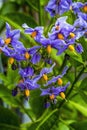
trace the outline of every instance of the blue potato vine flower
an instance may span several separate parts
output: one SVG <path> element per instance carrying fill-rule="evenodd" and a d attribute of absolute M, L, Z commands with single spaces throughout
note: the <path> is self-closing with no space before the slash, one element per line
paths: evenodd
<path fill-rule="evenodd" d="M 35 47 L 27 48 L 23 47 L 19 49 L 17 49 L 19 52 L 19 56 L 18 54 L 19 60 L 19 61 L 24 60 L 28 60 L 31 56 L 31 59 L 33 55 L 34 57 L 34 53 L 36 56 L 36 51 L 37 53 L 38 49 L 40 49 L 40 46 L 33 46 Z M 35 60 L 37 61 L 37 59 L 32 59 Z"/>
<path fill-rule="evenodd" d="M 41 89 L 41 96 L 45 96 L 48 95 L 51 100 L 54 100 L 56 97 L 57 96 L 62 92 L 65 92 L 67 88 L 70 84 L 70 82 L 69 82 L 64 86 L 59 87 L 61 86 L 59 86 L 55 88 L 54 86 L 50 87 L 46 89 Z"/>
<path fill-rule="evenodd" d="M 30 67 L 23 68 L 25 69 L 20 68 L 19 71 L 20 76 L 21 74 L 21 77 L 25 78 L 30 77 L 34 75 L 34 69 L 33 68 L 29 66 Z"/>
<path fill-rule="evenodd" d="M 56 31 L 67 26 L 68 25 L 69 25 L 66 21 L 68 17 L 66 16 L 62 17 L 61 17 L 57 19 L 55 25 L 52 27 L 51 32 Z"/>
<path fill-rule="evenodd" d="M 43 68 L 40 72 L 39 78 L 43 77 L 43 78 L 46 82 L 48 79 L 48 78 L 47 74 L 51 72 L 52 72 L 53 68 L 56 64 L 55 63 L 49 68 Z"/>
<path fill-rule="evenodd" d="M 29 35 L 33 38 L 38 42 L 40 41 L 41 37 L 43 37 L 43 29 L 45 28 L 41 27 L 37 27 L 33 29 L 34 28 L 28 27 L 28 25 L 27 24 L 23 24 L 22 27 L 25 28 L 25 33 L 27 34 L 31 34 Z"/>
<path fill-rule="evenodd" d="M 39 79 L 39 76 L 35 76 L 34 78 L 30 79 L 29 78 L 23 79 L 23 82 L 19 82 L 19 84 L 17 86 L 20 90 L 24 92 L 25 97 L 28 98 L 30 95 L 30 91 L 33 90 L 37 89 L 41 86 L 38 84 L 37 83 Z"/>
<path fill-rule="evenodd" d="M 63 41 L 58 39 L 54 40 L 52 40 L 49 38 L 45 38 L 41 39 L 40 43 L 43 44 L 41 45 L 45 47 L 47 52 L 50 54 L 53 47 L 54 48 L 57 50 L 59 45 L 62 45 L 63 43 Z"/>
<path fill-rule="evenodd" d="M 64 52 L 64 51 L 68 49 L 73 52 L 75 52 L 75 49 L 73 45 L 78 45 L 78 42 L 77 44 L 73 38 L 72 40 L 71 40 L 68 42 L 64 42 L 64 44 L 63 44 L 58 47 L 58 51 L 57 55 L 59 55 Z M 81 48 L 83 48 L 81 44 L 79 44 L 79 52 L 76 48 L 76 50 L 78 53 L 80 52 L 81 54 L 83 51 L 83 49 Z"/>
<path fill-rule="evenodd" d="M 64 68 L 61 75 L 59 75 L 55 77 L 55 76 L 44 85 L 45 86 L 51 85 L 51 84 L 56 82 L 57 81 L 58 81 L 58 85 L 62 85 L 63 83 L 62 78 L 66 73 L 68 69 L 68 66 L 64 67 Z"/>
<path fill-rule="evenodd" d="M 77 29 L 78 39 L 83 36 L 84 36 L 87 31 L 87 14 L 79 13 L 78 14 L 78 18 L 75 22 L 74 25 Z"/>
<path fill-rule="evenodd" d="M 46 11 L 49 12 L 52 17 L 56 15 L 57 13 L 58 15 L 58 3 L 60 3 L 56 1 L 58 0 L 50 0 L 48 3 L 48 4 L 45 8 Z"/>
<path fill-rule="evenodd" d="M 78 43 L 75 47 L 75 48 L 78 53 L 82 53 L 83 52 L 83 48 L 81 44 Z"/>
<path fill-rule="evenodd" d="M 6 39 L 4 40 L 0 38 L 0 43 L 1 47 L 5 45 L 7 45 L 11 44 L 13 47 L 14 42 L 17 42 L 19 40 L 20 36 L 20 30 L 15 29 L 17 30 L 12 30 L 11 32 L 11 28 L 9 24 L 7 22 L 6 24 Z"/>
<path fill-rule="evenodd" d="M 34 54 L 31 59 L 31 61 L 34 65 L 35 64 L 39 63 L 41 58 L 41 54 L 39 53 L 34 53 Z"/>

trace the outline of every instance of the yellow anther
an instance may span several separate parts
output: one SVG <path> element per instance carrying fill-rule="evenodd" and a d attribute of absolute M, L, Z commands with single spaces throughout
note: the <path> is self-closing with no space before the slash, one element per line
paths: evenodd
<path fill-rule="evenodd" d="M 7 46 L 10 42 L 11 44 L 11 38 L 8 38 L 4 40 L 5 44 L 7 44 Z"/>
<path fill-rule="evenodd" d="M 36 37 L 37 33 L 37 31 L 35 31 L 31 33 L 31 37 L 33 38 Z"/>
<path fill-rule="evenodd" d="M 61 92 L 60 95 L 63 99 L 65 99 L 65 95 L 64 92 Z"/>
<path fill-rule="evenodd" d="M 46 48 L 48 53 L 50 54 L 52 50 L 51 45 L 48 45 L 47 48 Z"/>
<path fill-rule="evenodd" d="M 54 100 L 55 96 L 54 94 L 53 94 L 49 96 L 50 100 Z"/>
<path fill-rule="evenodd" d="M 8 63 L 12 65 L 14 62 L 14 58 L 12 57 L 10 57 L 8 62 L 10 62 Z"/>
<path fill-rule="evenodd" d="M 83 10 L 86 14 L 87 12 L 87 6 L 86 4 L 83 8 Z"/>
<path fill-rule="evenodd" d="M 55 28 L 56 30 L 60 30 L 58 29 L 61 27 L 57 26 Z"/>
<path fill-rule="evenodd" d="M 26 59 L 29 59 L 30 58 L 30 54 L 27 52 L 26 51 L 24 55 Z"/>
<path fill-rule="evenodd" d="M 58 85 L 62 85 L 63 83 L 62 79 L 60 78 L 58 78 Z"/>
<path fill-rule="evenodd" d="M 46 74 L 43 74 L 43 78 L 46 82 L 48 79 L 48 78 Z"/>
<path fill-rule="evenodd" d="M 74 51 L 75 50 L 73 46 L 74 45 L 69 45 L 68 47 L 70 51 Z"/>
<path fill-rule="evenodd" d="M 71 38 L 74 38 L 75 36 L 75 34 L 71 32 L 70 35 Z"/>
<path fill-rule="evenodd" d="M 57 36 L 58 38 L 59 39 L 64 40 L 64 36 L 60 33 L 59 32 Z"/>
<path fill-rule="evenodd" d="M 27 98 L 28 97 L 30 96 L 30 92 L 27 88 L 24 92 L 24 94 Z"/>

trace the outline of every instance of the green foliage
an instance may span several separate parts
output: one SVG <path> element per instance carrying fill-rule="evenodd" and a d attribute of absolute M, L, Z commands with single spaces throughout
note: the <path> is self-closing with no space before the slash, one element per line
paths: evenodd
<path fill-rule="evenodd" d="M 20 130 L 20 121 L 18 116 L 10 110 L 6 108 L 4 108 L 0 106 L 0 129 L 3 130 Z"/>

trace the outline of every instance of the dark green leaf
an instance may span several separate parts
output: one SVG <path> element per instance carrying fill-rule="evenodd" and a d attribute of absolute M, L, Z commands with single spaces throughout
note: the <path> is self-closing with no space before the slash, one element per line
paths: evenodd
<path fill-rule="evenodd" d="M 19 124 L 20 126 L 20 124 L 18 116 L 10 110 L 2 107 L 0 107 L 0 129 L 3 130 L 20 130 Z"/>
<path fill-rule="evenodd" d="M 41 90 L 33 90 L 35 91 L 31 91 L 31 93 L 29 101 L 30 105 L 32 109 L 32 110 L 36 116 L 36 118 L 40 117 L 46 108 L 44 108 L 44 105 L 45 101 L 43 97 L 39 96 L 41 92 L 39 91 Z"/>
<path fill-rule="evenodd" d="M 73 123 L 71 126 L 76 130 L 87 130 L 87 120 L 83 121 L 81 121 Z"/>
<path fill-rule="evenodd" d="M 0 14 L 4 15 L 8 13 L 11 13 L 18 10 L 19 8 L 18 4 L 14 2 L 5 2 L 0 10 Z"/>
<path fill-rule="evenodd" d="M 6 14 L 7 17 L 13 21 L 21 26 L 23 26 L 21 25 L 25 23 L 29 26 L 32 27 L 36 27 L 37 25 L 36 21 L 30 16 L 23 13 L 19 13 L 13 12 L 15 13 L 10 13 Z"/>

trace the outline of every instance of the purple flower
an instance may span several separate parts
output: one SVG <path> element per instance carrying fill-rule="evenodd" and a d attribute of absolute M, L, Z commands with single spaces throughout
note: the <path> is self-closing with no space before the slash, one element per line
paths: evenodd
<path fill-rule="evenodd" d="M 83 48 L 81 44 L 78 43 L 75 47 L 75 48 L 78 53 L 82 53 L 83 52 Z"/>
<path fill-rule="evenodd" d="M 52 40 L 49 38 L 45 38 L 40 41 L 41 43 L 46 49 L 48 53 L 51 53 L 51 48 L 56 48 L 54 49 L 58 50 L 59 46 L 63 44 L 64 42 L 64 41 L 59 39 L 53 40 Z"/>
<path fill-rule="evenodd" d="M 33 76 L 34 72 L 33 68 L 31 67 L 27 67 L 23 69 L 21 68 L 19 69 L 19 73 L 21 76 L 21 77 L 25 78 L 26 77 Z"/>
<path fill-rule="evenodd" d="M 32 79 L 28 79 L 30 78 L 25 79 L 23 83 L 19 83 L 18 86 L 22 91 L 28 89 L 29 90 L 33 90 L 39 88 L 40 85 L 38 84 L 37 83 L 39 79 L 39 76 L 37 76 Z"/>
<path fill-rule="evenodd" d="M 58 13 L 58 9 L 57 0 L 50 0 L 48 4 L 45 8 L 45 10 L 49 12 L 52 17 L 56 15 Z"/>
<path fill-rule="evenodd" d="M 34 56 L 34 53 L 36 56 L 36 52 L 38 51 L 39 48 L 40 50 L 40 46 L 35 46 L 31 48 L 27 48 L 23 47 L 19 49 L 17 49 L 19 54 L 18 57 L 20 62 L 22 60 L 27 60 L 31 57 Z M 33 60 L 34 60 L 34 59 L 33 58 Z"/>
<path fill-rule="evenodd" d="M 20 36 L 20 30 L 15 29 L 17 30 L 12 30 L 11 32 L 11 28 L 9 24 L 7 22 L 6 25 L 6 39 L 5 40 L 1 39 L 0 40 L 1 47 L 2 46 L 10 44 L 13 46 L 14 42 L 17 42 L 19 40 Z"/>
<path fill-rule="evenodd" d="M 42 91 L 41 96 L 50 95 L 48 96 L 54 95 L 55 99 L 57 95 L 58 96 L 61 92 L 65 92 L 65 91 L 70 84 L 70 82 L 69 82 L 64 86 L 60 87 L 56 87 L 56 89 L 53 85 L 53 87 L 50 87 L 46 89 L 41 89 L 41 93 Z"/>
<path fill-rule="evenodd" d="M 62 28 L 67 27 L 65 26 L 69 25 L 66 21 L 68 17 L 66 16 L 58 18 L 55 24 L 56 25 L 52 27 L 51 32 L 59 30 Z"/>
<path fill-rule="evenodd" d="M 33 29 L 34 28 L 29 27 L 25 24 L 23 24 L 23 28 L 25 28 L 25 32 L 26 34 L 30 34 L 32 38 L 34 38 L 38 43 L 40 40 L 42 36 L 43 38 L 43 27 L 37 27 Z"/>
<path fill-rule="evenodd" d="M 78 18 L 75 22 L 74 25 L 76 29 L 77 27 L 77 35 L 78 39 L 83 36 L 84 36 L 87 31 L 87 14 L 79 13 L 78 14 Z"/>
<path fill-rule="evenodd" d="M 55 67 L 55 62 L 50 68 L 43 68 L 40 73 L 40 77 L 44 76 L 43 75 L 43 74 L 47 74 L 51 72 L 52 72 L 54 65 Z"/>
<path fill-rule="evenodd" d="M 31 61 L 33 64 L 38 64 L 36 63 L 40 62 L 41 57 L 40 53 L 36 53 L 32 56 Z"/>
<path fill-rule="evenodd" d="M 58 79 L 63 77 L 66 73 L 68 69 L 68 66 L 64 67 L 64 68 L 61 75 L 59 75 L 55 77 L 55 76 L 44 85 L 45 86 L 47 86 L 51 84 L 56 82 Z"/>

